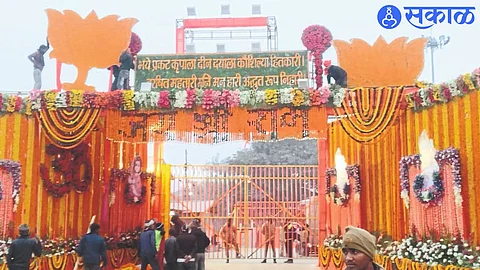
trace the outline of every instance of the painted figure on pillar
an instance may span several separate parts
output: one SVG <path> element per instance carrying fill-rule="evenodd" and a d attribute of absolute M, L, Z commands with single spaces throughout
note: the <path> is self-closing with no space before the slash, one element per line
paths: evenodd
<path fill-rule="evenodd" d="M 131 196 L 134 200 L 134 202 L 138 202 L 142 194 L 141 167 L 141 160 L 140 156 L 135 156 L 131 164 L 130 171 L 130 175 L 128 179 L 128 190 Z"/>

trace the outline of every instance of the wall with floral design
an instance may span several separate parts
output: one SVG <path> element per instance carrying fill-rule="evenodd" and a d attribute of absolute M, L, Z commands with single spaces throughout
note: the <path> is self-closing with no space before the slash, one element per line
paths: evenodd
<path fill-rule="evenodd" d="M 480 163 L 476 162 L 475 159 L 480 151 L 480 144 L 476 143 L 480 135 L 480 93 L 477 91 L 473 91 L 463 97 L 455 99 L 445 104 L 440 104 L 419 112 L 408 110 L 405 117 L 406 121 L 405 131 L 407 143 L 405 156 L 418 153 L 417 138 L 423 130 L 427 131 L 437 149 L 441 150 L 451 147 L 458 149 L 461 163 L 461 170 L 463 206 L 463 210 L 465 222 L 465 234 L 474 233 L 477 244 L 480 242 L 480 190 L 473 187 L 480 185 Z M 447 180 L 446 185 L 451 185 L 451 181 Z"/>
<path fill-rule="evenodd" d="M 351 165 L 346 167 L 348 178 L 348 182 L 344 185 L 339 187 L 337 183 L 336 170 L 335 168 L 329 168 L 326 172 L 326 191 L 325 189 L 327 205 L 326 219 L 332 232 L 338 234 L 337 229 L 351 225 L 356 226 L 360 226 L 362 223 L 360 194 L 361 192 L 361 178 L 359 172 L 361 167 L 357 165 Z"/>
<path fill-rule="evenodd" d="M 1 230 L 8 236 L 15 236 L 17 232 L 16 228 L 23 223 L 27 223 L 38 236 L 51 238 L 58 237 L 74 237 L 84 234 L 92 216 L 96 214 L 96 222 L 100 223 L 103 232 L 111 235 L 124 231 L 130 230 L 142 225 L 145 219 L 153 217 L 148 213 L 152 213 L 158 218 L 164 218 L 159 208 L 163 203 L 160 196 L 165 193 L 161 188 L 160 180 L 156 184 L 157 192 L 153 201 L 151 197 L 149 183 L 143 183 L 147 188 L 147 202 L 140 205 L 127 204 L 123 198 L 126 182 L 120 181 L 113 191 L 116 195 L 115 203 L 109 205 L 109 188 L 110 168 L 128 168 L 135 154 L 139 154 L 144 161 L 143 171 L 147 170 L 147 147 L 146 143 L 138 144 L 117 142 L 107 139 L 105 131 L 105 119 L 100 119 L 95 128 L 83 141 L 86 145 L 85 157 L 91 162 L 90 183 L 70 186 L 64 185 L 66 176 L 54 170 L 54 165 L 63 168 L 63 164 L 76 170 L 81 171 L 79 175 L 82 180 L 85 175 L 85 166 L 74 167 L 66 160 L 60 157 L 56 162 L 54 156 L 49 155 L 46 150 L 51 143 L 45 132 L 36 118 L 16 113 L 0 115 L 0 169 L 2 176 L 0 211 L 5 218 L 9 216 L 14 219 L 0 220 Z M 9 166 L 10 162 L 18 162 L 20 166 L 20 184 L 18 190 L 20 194 L 17 199 L 12 196 L 15 192 L 13 178 L 11 174 L 4 168 Z M 161 160 L 161 153 L 153 159 L 156 163 Z M 41 163 L 46 169 L 45 173 L 40 173 Z M 160 172 L 160 161 L 155 171 Z M 158 149 L 162 143 L 158 143 L 154 146 Z M 47 185 L 51 186 L 50 190 L 46 189 Z M 152 207 L 158 210 L 151 211 Z"/>
<path fill-rule="evenodd" d="M 462 211 L 450 211 L 451 207 L 446 204 L 441 215 L 445 220 L 452 216 L 463 212 L 463 217 L 458 220 L 463 220 L 450 225 L 440 221 L 430 222 L 437 230 L 441 231 L 448 227 L 463 230 L 467 236 L 473 232 L 475 241 L 480 243 L 480 224 L 478 220 L 480 216 L 480 190 L 472 188 L 476 185 L 480 185 L 480 163 L 475 162 L 476 153 L 480 153 L 480 144 L 476 143 L 480 135 L 480 93 L 475 90 L 464 96 L 444 104 L 440 104 L 421 111 L 408 110 L 400 114 L 394 123 L 375 139 L 367 143 L 361 143 L 356 141 L 349 136 L 339 122 L 331 123 L 329 133 L 329 164 L 333 166 L 335 150 L 339 147 L 346 150 L 344 154 L 348 164 L 359 164 L 362 183 L 361 195 L 364 203 L 362 214 L 365 218 L 362 226 L 371 231 L 385 231 L 396 239 L 401 239 L 409 230 L 411 224 L 411 213 L 402 200 L 399 174 L 400 170 L 399 163 L 402 157 L 418 154 L 418 139 L 422 131 L 426 130 L 438 151 L 452 147 L 459 150 L 461 169 L 460 173 L 462 181 L 461 193 L 463 198 Z M 447 171 L 442 174 L 443 186 L 450 185 L 446 190 L 448 194 L 443 199 L 452 200 L 451 204 L 455 204 L 452 173 Z M 413 166 L 409 173 L 411 185 L 418 171 Z M 413 194 L 410 200 L 417 200 Z M 435 215 L 434 211 L 428 215 Z"/>
<path fill-rule="evenodd" d="M 402 238 L 407 230 L 407 226 L 404 217 L 404 211 L 400 195 L 399 180 L 399 161 L 403 153 L 404 137 L 402 132 L 405 120 L 400 117 L 378 137 L 369 143 L 360 143 L 353 139 L 344 130 L 339 122 L 332 123 L 329 128 L 329 162 L 330 166 L 334 166 L 334 158 L 336 149 L 340 147 L 346 160 L 347 164 L 358 164 L 360 167 L 360 175 L 361 187 L 360 198 L 362 205 L 360 212 L 362 219 L 362 227 L 366 228 L 371 231 L 385 230 L 385 231 L 398 239 Z M 336 231 L 331 231 L 331 233 L 336 233 Z"/>

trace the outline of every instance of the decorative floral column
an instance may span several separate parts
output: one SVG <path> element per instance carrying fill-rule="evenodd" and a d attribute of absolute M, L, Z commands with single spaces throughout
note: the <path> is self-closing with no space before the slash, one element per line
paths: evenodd
<path fill-rule="evenodd" d="M 304 30 L 302 36 L 302 43 L 308 50 L 312 52 L 314 57 L 315 71 L 316 88 L 319 89 L 323 85 L 323 81 L 322 77 L 323 73 L 322 62 L 322 54 L 330 47 L 333 38 L 331 33 L 326 27 L 319 25 L 311 25 Z"/>

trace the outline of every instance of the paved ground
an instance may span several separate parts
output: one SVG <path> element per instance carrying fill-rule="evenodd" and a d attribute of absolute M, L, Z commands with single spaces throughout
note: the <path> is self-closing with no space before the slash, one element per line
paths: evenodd
<path fill-rule="evenodd" d="M 318 265 L 318 259 L 295 259 L 293 264 L 288 264 L 282 263 L 286 260 L 283 258 L 277 260 L 277 264 L 273 264 L 271 259 L 269 259 L 267 264 L 261 264 L 262 259 L 231 259 L 228 265 L 224 259 L 206 259 L 206 270 L 226 270 L 224 269 L 233 270 L 264 270 L 268 269 L 283 270 L 288 270 L 299 269 L 300 266 L 302 270 L 318 270 L 317 263 Z"/>

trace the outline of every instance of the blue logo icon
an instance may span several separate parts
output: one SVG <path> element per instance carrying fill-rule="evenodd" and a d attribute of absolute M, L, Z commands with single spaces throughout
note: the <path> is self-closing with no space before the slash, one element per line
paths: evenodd
<path fill-rule="evenodd" d="M 402 15 L 400 11 L 396 6 L 390 5 L 386 5 L 380 9 L 377 15 L 377 19 L 379 23 L 383 28 L 388 29 L 393 29 L 397 27 L 400 23 L 402 18 Z"/>

